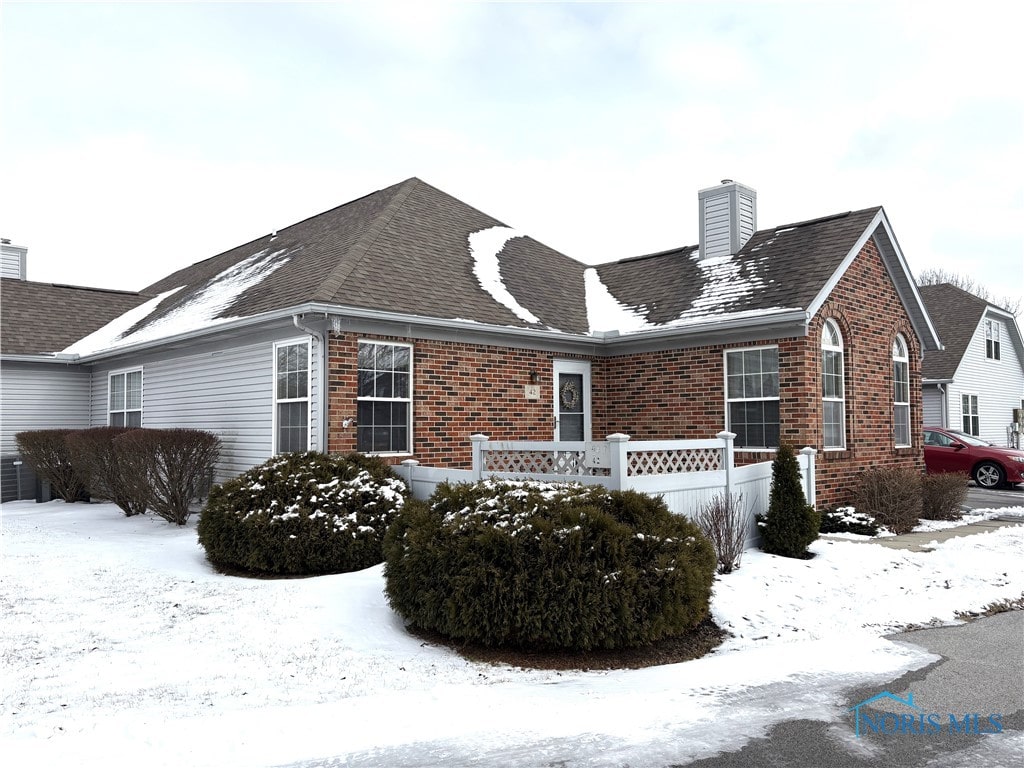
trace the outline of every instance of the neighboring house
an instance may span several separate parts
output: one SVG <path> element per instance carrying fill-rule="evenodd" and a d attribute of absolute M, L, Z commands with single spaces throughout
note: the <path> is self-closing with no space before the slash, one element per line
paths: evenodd
<path fill-rule="evenodd" d="M 146 300 L 141 294 L 31 282 L 6 276 L 0 280 L 0 487 L 3 502 L 18 496 L 19 477 L 15 462 L 19 457 L 14 435 L 22 430 L 52 428 L 85 428 L 92 423 L 88 407 L 92 376 L 89 368 L 78 364 L 75 356 L 47 354 L 54 350 L 62 350 L 85 334 L 97 329 Z M 22 496 L 34 496 L 35 477 L 26 465 L 20 468 Z M 21 267 L 11 270 L 13 274 L 24 274 L 25 248 L 21 248 Z"/>
<path fill-rule="evenodd" d="M 963 431 L 999 445 L 1011 444 L 1010 428 L 1014 421 L 1014 410 L 1024 408 L 1024 347 L 1020 330 L 1012 314 L 949 283 L 919 287 L 920 292 L 944 345 L 944 349 L 926 352 L 922 366 L 924 420 L 926 426 L 945 427 Z"/>
<path fill-rule="evenodd" d="M 734 432 L 743 462 L 763 461 L 781 441 L 818 448 L 818 501 L 824 506 L 847 500 L 857 473 L 870 466 L 902 464 L 921 468 L 921 352 L 940 348 L 938 340 L 883 209 L 874 208 L 758 231 L 755 194 L 745 186 L 728 181 L 698 193 L 700 244 L 588 268 L 414 177 L 181 270 L 144 289 L 139 304 L 94 333 L 52 351 L 76 358 L 73 368 L 89 379 L 88 395 L 79 395 L 82 422 L 202 427 L 217 432 L 225 442 L 217 479 L 228 478 L 280 451 L 311 448 L 335 452 L 359 450 L 436 466 L 469 467 L 471 433 L 484 433 L 496 440 L 588 440 L 623 431 L 638 439 L 707 438 L 726 428 Z"/>

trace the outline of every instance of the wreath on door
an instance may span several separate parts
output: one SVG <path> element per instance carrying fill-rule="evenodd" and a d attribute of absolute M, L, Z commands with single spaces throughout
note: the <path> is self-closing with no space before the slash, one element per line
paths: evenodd
<path fill-rule="evenodd" d="M 560 401 L 563 409 L 570 411 L 576 410 L 580 404 L 581 398 L 580 388 L 575 381 L 570 380 L 562 384 L 560 391 Z"/>

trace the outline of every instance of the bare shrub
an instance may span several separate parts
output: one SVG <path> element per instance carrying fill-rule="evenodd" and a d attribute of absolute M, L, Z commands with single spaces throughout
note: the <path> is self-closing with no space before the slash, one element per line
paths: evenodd
<path fill-rule="evenodd" d="M 85 498 L 86 492 L 85 484 L 73 466 L 66 437 L 76 431 L 68 429 L 51 429 L 20 432 L 15 435 L 19 451 L 39 478 L 50 483 L 52 493 L 69 503 Z"/>
<path fill-rule="evenodd" d="M 134 486 L 132 492 L 145 495 L 146 507 L 167 521 L 184 526 L 191 513 L 190 506 L 208 487 L 221 445 L 219 438 L 211 433 L 193 429 L 133 429 L 114 439 L 114 446 L 118 459 L 125 466 L 125 475 Z"/>
<path fill-rule="evenodd" d="M 742 494 L 718 494 L 709 501 L 699 507 L 694 516 L 694 521 L 704 534 L 713 544 L 717 558 L 717 573 L 726 574 L 739 568 L 746 541 L 751 512 L 743 505 Z"/>
<path fill-rule="evenodd" d="M 142 485 L 126 474 L 126 464 L 118 458 L 113 440 L 129 430 L 124 427 L 99 427 L 70 433 L 67 438 L 72 465 L 82 479 L 92 496 L 112 501 L 129 517 L 146 512 L 147 495 Z"/>
<path fill-rule="evenodd" d="M 958 520 L 962 515 L 962 507 L 968 488 L 968 475 L 964 473 L 927 474 L 921 478 L 922 496 L 922 518 L 936 520 Z"/>
<path fill-rule="evenodd" d="M 855 493 L 854 507 L 858 512 L 872 516 L 878 525 L 883 526 L 895 534 L 908 533 L 919 523 L 922 511 L 921 473 L 911 467 L 879 467 L 867 470 L 861 474 Z"/>

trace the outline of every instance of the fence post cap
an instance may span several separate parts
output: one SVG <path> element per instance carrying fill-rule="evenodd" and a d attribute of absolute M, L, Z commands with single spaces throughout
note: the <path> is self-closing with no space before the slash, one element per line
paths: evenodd
<path fill-rule="evenodd" d="M 724 431 L 717 433 L 716 437 L 723 440 L 734 440 L 738 436 L 734 433 L 727 431 Z"/>
<path fill-rule="evenodd" d="M 606 439 L 609 442 L 625 442 L 631 439 L 630 435 L 622 433 L 614 433 L 607 436 Z"/>
<path fill-rule="evenodd" d="M 801 449 L 799 453 L 803 455 L 814 455 L 818 452 L 815 448 L 807 446 Z"/>
<path fill-rule="evenodd" d="M 400 461 L 403 466 L 418 466 L 420 462 L 415 459 L 408 459 Z"/>
<path fill-rule="evenodd" d="M 470 436 L 470 440 L 476 442 L 483 442 L 489 440 L 489 436 L 485 434 L 479 433 L 475 433 Z"/>

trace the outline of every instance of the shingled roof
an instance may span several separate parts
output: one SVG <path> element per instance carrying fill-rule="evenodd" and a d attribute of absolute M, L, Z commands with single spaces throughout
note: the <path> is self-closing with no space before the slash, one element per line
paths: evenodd
<path fill-rule="evenodd" d="M 699 260 L 697 245 L 590 267 L 560 253 L 418 179 L 410 178 L 175 272 L 143 290 L 150 298 L 91 336 L 66 346 L 65 351 L 85 356 L 207 330 L 231 320 L 257 318 L 315 306 L 315 311 L 384 313 L 421 322 L 467 321 L 489 327 L 611 337 L 692 326 L 688 331 L 699 335 L 701 324 L 741 323 L 776 311 L 780 323 L 800 323 L 862 241 L 873 233 L 888 257 L 916 324 L 931 338 L 930 326 L 879 207 L 757 231 L 736 255 Z"/>
<path fill-rule="evenodd" d="M 928 380 L 952 380 L 986 310 L 990 305 L 984 300 L 949 283 L 920 286 L 919 291 L 931 317 L 944 346 L 943 350 L 929 352 L 924 355 L 922 363 L 922 377 Z"/>
<path fill-rule="evenodd" d="M 139 305 L 148 298 L 145 294 L 2 278 L 0 282 L 0 353 L 7 355 L 26 354 L 44 354 L 58 352 L 86 334 L 91 333 L 115 318 Z"/>
<path fill-rule="evenodd" d="M 236 273 L 251 270 L 264 276 L 218 312 L 217 318 L 244 317 L 310 302 L 315 302 L 440 319 L 463 319 L 499 326 L 550 328 L 584 334 L 588 329 L 583 288 L 583 264 L 514 231 L 500 254 L 500 276 L 509 290 L 539 322 L 526 321 L 482 286 L 469 245 L 470 234 L 506 225 L 418 179 L 410 179 L 348 203 L 181 270 L 149 286 L 144 292 L 156 295 L 175 291 L 129 331 L 135 333 L 196 301 L 199 294 Z"/>
<path fill-rule="evenodd" d="M 651 325 L 666 325 L 695 318 L 776 309 L 807 309 L 829 281 L 881 209 L 876 207 L 757 231 L 735 256 L 699 260 L 699 246 L 695 245 L 606 264 L 596 267 L 601 280 L 617 300 L 643 317 Z"/>

